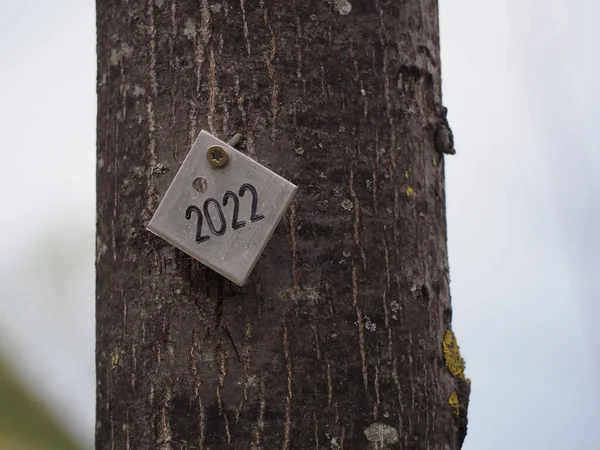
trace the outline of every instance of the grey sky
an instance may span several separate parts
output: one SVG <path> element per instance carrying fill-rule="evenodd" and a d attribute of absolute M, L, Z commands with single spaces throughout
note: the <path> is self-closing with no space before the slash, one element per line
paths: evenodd
<path fill-rule="evenodd" d="M 596 134 L 600 121 L 600 66 L 595 45 L 600 39 L 594 25 L 600 15 L 600 6 L 591 0 L 509 0 L 501 3 L 470 0 L 440 2 L 444 93 L 458 154 L 447 158 L 447 186 L 450 257 L 455 328 L 473 385 L 466 450 L 505 449 L 600 449 L 600 389 L 597 382 L 600 366 L 599 289 L 594 280 L 600 268 L 600 154 Z M 1 0 L 0 31 L 0 129 L 3 137 L 0 150 L 5 169 L 0 184 L 3 194 L 0 241 L 0 350 L 9 353 L 22 372 L 85 441 L 92 442 L 94 422 L 94 334 L 93 259 L 95 131 L 95 25 L 93 0 L 24 0 L 17 2 Z"/>
<path fill-rule="evenodd" d="M 448 209 L 450 259 L 455 326 L 473 383 L 467 449 L 564 449 L 600 449 L 600 430 L 595 422 L 599 415 L 597 320 L 599 290 L 593 279 L 599 268 L 599 240 L 594 231 L 600 229 L 598 206 L 600 163 L 596 133 L 599 116 L 598 64 L 594 57 L 597 34 L 592 26 L 599 9 L 593 2 L 577 1 L 565 4 L 554 1 L 475 2 L 470 0 L 441 4 L 444 95 L 457 143 L 458 156 L 448 159 Z"/>

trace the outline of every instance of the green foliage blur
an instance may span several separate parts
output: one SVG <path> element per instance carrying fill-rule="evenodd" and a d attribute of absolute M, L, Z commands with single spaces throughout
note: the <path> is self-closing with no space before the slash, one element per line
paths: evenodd
<path fill-rule="evenodd" d="M 93 284 L 93 257 L 94 239 L 92 227 L 85 228 L 78 224 L 68 224 L 47 228 L 44 234 L 27 245 L 22 245 L 9 257 L 4 253 L 5 261 L 0 260 L 0 358 L 0 450 L 65 450 L 91 448 L 93 437 L 84 433 L 91 424 L 80 416 L 59 417 L 58 409 L 81 412 L 82 406 L 93 408 L 90 398 L 82 395 L 82 391 L 93 383 L 93 355 Z M 49 364 L 48 355 L 52 355 L 51 361 L 69 358 L 69 364 Z M 45 386 L 31 385 L 46 377 L 55 381 Z M 58 395 L 62 397 L 62 407 L 52 405 Z M 23 340 L 23 328 L 32 340 Z M 41 400 L 44 393 L 47 400 Z"/>
<path fill-rule="evenodd" d="M 19 382 L 17 377 L 2 360 L 0 354 L 0 450 L 79 450 L 80 448 L 68 433 L 42 405 L 30 394 L 24 388 Z"/>

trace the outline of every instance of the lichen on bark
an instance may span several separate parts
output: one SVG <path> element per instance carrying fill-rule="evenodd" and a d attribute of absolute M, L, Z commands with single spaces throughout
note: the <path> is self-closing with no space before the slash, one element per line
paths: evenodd
<path fill-rule="evenodd" d="M 458 345 L 456 337 L 451 330 L 447 330 L 444 336 L 443 343 L 443 349 L 446 366 L 453 376 L 463 379 L 465 378 L 465 362 L 460 353 L 460 349 Z"/>

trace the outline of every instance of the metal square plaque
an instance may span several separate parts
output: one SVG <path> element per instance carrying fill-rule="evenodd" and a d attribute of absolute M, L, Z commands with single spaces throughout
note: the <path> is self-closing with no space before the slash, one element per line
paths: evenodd
<path fill-rule="evenodd" d="M 291 202 L 297 189 L 295 185 L 205 131 L 201 131 L 148 225 L 147 229 L 240 286 L 245 283 L 271 236 Z"/>

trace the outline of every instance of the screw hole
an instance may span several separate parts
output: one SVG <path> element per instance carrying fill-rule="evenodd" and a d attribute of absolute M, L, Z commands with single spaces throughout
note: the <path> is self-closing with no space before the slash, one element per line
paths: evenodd
<path fill-rule="evenodd" d="M 192 181 L 192 186 L 197 192 L 202 193 L 206 190 L 207 186 L 207 182 L 206 178 L 202 177 L 198 177 Z"/>

